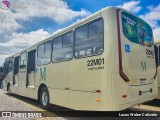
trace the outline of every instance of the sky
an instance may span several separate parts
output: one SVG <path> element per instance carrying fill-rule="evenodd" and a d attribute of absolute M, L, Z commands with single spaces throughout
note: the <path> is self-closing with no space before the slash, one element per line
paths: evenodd
<path fill-rule="evenodd" d="M 78 21 L 79 20 L 84 18 L 99 10 L 108 6 L 115 6 L 120 7 L 129 11 L 145 20 L 149 24 L 150 24 L 153 30 L 154 41 L 160 39 L 160 4 L 159 0 L 132 0 L 134 1 L 128 0 L 6 0 L 9 2 L 8 7 L 4 6 L 4 0 L 1 0 L 0 9 L 0 66 L 3 63 L 5 58 L 16 53 L 17 52 L 40 41 L 58 31 Z"/>

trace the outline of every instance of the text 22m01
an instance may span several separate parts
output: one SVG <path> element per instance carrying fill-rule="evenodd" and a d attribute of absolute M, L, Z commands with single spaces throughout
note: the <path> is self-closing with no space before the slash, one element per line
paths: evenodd
<path fill-rule="evenodd" d="M 100 58 L 98 59 L 88 60 L 87 62 L 87 66 L 93 66 L 100 65 L 104 65 L 104 58 Z"/>

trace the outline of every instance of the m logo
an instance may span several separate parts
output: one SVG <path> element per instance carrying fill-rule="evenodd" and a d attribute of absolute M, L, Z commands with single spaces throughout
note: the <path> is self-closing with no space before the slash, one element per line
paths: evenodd
<path fill-rule="evenodd" d="M 146 62 L 142 62 L 141 60 L 141 71 L 146 71 Z"/>
<path fill-rule="evenodd" d="M 46 67 L 42 68 L 44 69 L 40 68 L 40 81 L 43 81 L 41 80 L 46 81 Z"/>

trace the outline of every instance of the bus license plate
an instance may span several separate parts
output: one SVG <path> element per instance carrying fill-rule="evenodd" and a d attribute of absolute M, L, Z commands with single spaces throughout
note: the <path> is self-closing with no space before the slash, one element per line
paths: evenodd
<path fill-rule="evenodd" d="M 142 84 L 140 85 L 145 84 L 146 79 L 140 79 L 140 84 Z"/>

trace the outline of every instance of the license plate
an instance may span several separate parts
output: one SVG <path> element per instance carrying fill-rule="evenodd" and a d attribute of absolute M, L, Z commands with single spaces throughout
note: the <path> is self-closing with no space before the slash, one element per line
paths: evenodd
<path fill-rule="evenodd" d="M 140 79 L 140 84 L 142 84 L 140 85 L 145 84 L 146 79 Z"/>

